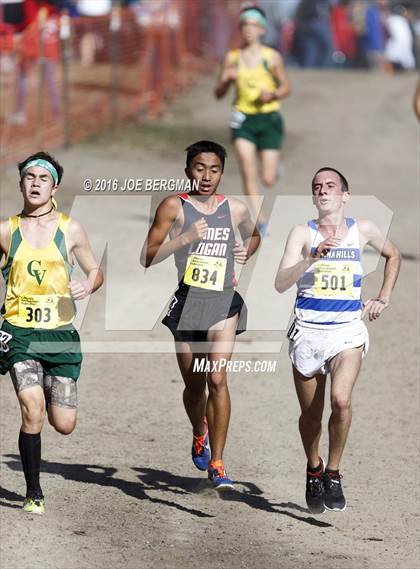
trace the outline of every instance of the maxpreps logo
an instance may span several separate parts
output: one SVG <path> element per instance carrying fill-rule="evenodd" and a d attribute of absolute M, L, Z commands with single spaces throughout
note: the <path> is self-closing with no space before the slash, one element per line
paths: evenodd
<path fill-rule="evenodd" d="M 47 270 L 41 268 L 41 261 L 37 260 L 33 260 L 28 263 L 27 268 L 29 274 L 36 279 L 36 280 L 39 286 L 42 282 L 44 277 Z"/>

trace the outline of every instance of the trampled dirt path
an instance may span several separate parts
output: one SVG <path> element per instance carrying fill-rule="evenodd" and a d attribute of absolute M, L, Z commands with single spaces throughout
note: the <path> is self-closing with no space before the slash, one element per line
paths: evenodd
<path fill-rule="evenodd" d="M 159 324 L 151 331 L 116 330 L 116 320 L 147 311 L 156 294 L 150 286 L 142 290 L 138 253 L 149 215 L 149 202 L 124 195 L 110 197 L 82 191 L 83 178 L 149 178 L 182 177 L 185 145 L 199 138 L 211 138 L 227 144 L 228 101 L 215 102 L 212 97 L 212 79 L 204 79 L 193 91 L 177 102 L 170 116 L 157 126 L 130 127 L 115 136 L 92 141 L 58 154 L 66 170 L 59 200 L 64 211 L 70 211 L 75 196 L 83 196 L 76 209 L 98 242 L 112 234 L 114 245 L 108 248 L 107 285 L 91 302 L 81 331 L 87 352 L 79 385 L 80 403 L 79 424 L 74 434 L 65 439 L 46 427 L 43 433 L 43 485 L 47 501 L 47 516 L 30 518 L 19 510 L 25 488 L 17 448 L 19 413 L 9 376 L 1 377 L 1 493 L 0 508 L 1 545 L 0 566 L 5 569 L 100 569 L 169 569 L 183 567 L 187 569 L 298 569 L 314 564 L 329 569 L 415 569 L 418 559 L 415 540 L 418 528 L 418 334 L 418 240 L 419 203 L 417 177 L 418 126 L 411 108 L 415 76 L 387 77 L 362 73 L 310 72 L 291 72 L 294 94 L 284 105 L 288 134 L 284 155 L 286 174 L 275 190 L 280 196 L 308 195 L 310 176 L 319 165 L 330 164 L 342 169 L 351 182 L 354 197 L 374 195 L 394 212 L 390 234 L 406 256 L 391 306 L 377 323 L 370 325 L 371 347 L 354 394 L 354 421 L 342 466 L 348 507 L 344 513 L 310 516 L 304 502 L 304 458 L 297 429 L 298 408 L 285 347 L 278 353 L 259 352 L 266 343 L 283 341 L 285 324 L 272 333 L 268 325 L 244 335 L 240 346 L 251 353 L 236 353 L 234 360 L 276 360 L 276 373 L 233 373 L 230 380 L 233 412 L 225 458 L 230 475 L 237 481 L 237 492 L 218 496 L 189 461 L 190 431 L 181 403 L 182 384 L 166 329 Z M 271 294 L 273 268 L 281 255 L 288 217 L 300 219 L 299 202 L 290 200 L 290 211 L 274 221 L 267 273 L 252 275 L 262 292 L 259 298 L 250 297 L 249 313 L 276 314 L 278 298 Z M 21 208 L 14 169 L 8 169 L 3 177 L 2 214 L 9 215 Z M 111 303 L 111 330 L 105 331 L 104 306 L 106 293 L 135 277 L 117 307 Z M 233 154 L 226 169 L 223 192 L 240 193 L 240 182 Z M 380 271 L 366 279 L 365 297 L 376 293 L 380 277 Z M 174 274 L 168 263 L 159 275 Z M 155 284 L 166 294 L 164 277 Z M 126 217 L 112 220 L 121 210 Z M 163 196 L 155 192 L 153 205 Z"/>

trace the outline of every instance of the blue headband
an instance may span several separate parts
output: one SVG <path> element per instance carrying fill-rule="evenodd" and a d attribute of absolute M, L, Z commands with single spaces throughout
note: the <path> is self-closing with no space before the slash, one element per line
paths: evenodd
<path fill-rule="evenodd" d="M 38 166 L 45 168 L 51 175 L 53 179 L 56 186 L 58 185 L 58 173 L 55 167 L 49 162 L 43 159 L 34 159 L 27 163 L 22 170 L 22 174 L 29 168 L 31 167 Z"/>
<path fill-rule="evenodd" d="M 240 16 L 240 21 L 244 21 L 249 19 L 253 19 L 258 21 L 258 23 L 264 27 L 266 27 L 267 22 L 265 17 L 262 15 L 260 11 L 253 8 L 249 8 L 242 12 Z"/>

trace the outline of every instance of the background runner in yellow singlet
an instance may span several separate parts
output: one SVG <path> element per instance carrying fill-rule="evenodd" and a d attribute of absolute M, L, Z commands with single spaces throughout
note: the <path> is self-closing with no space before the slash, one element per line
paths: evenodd
<path fill-rule="evenodd" d="M 23 208 L 20 214 L 0 222 L 0 251 L 3 258 L 2 273 L 6 286 L 6 292 L 2 313 L 4 320 L 0 333 L 0 374 L 10 373 L 21 410 L 22 422 L 19 438 L 19 447 L 27 488 L 23 511 L 40 514 L 45 512 L 44 498 L 39 479 L 41 456 L 41 433 L 46 409 L 50 423 L 59 433 L 70 434 L 76 426 L 77 400 L 76 381 L 79 377 L 82 358 L 79 335 L 72 324 L 75 314 L 75 300 L 81 300 L 101 286 L 103 279 L 83 228 L 79 223 L 57 210 L 54 198 L 63 174 L 63 168 L 53 157 L 44 152 L 38 152 L 19 164 L 20 188 L 23 198 Z M 86 275 L 86 279 L 80 282 L 71 281 L 74 257 Z"/>
<path fill-rule="evenodd" d="M 284 136 L 283 120 L 279 112 L 281 100 L 289 94 L 290 89 L 282 58 L 279 52 L 260 43 L 265 31 L 266 19 L 262 9 L 254 7 L 243 9 L 240 16 L 241 36 L 241 48 L 232 50 L 227 53 L 218 78 L 215 91 L 216 98 L 221 98 L 226 94 L 232 84 L 235 84 L 235 97 L 230 122 L 233 143 L 239 162 L 244 191 L 250 197 L 252 209 L 257 217 L 260 208 L 258 180 L 258 157 L 260 161 L 260 175 L 262 183 L 267 186 L 272 186 L 277 179 L 280 151 Z M 264 213 L 259 214 L 259 230 L 264 233 L 266 223 Z"/>

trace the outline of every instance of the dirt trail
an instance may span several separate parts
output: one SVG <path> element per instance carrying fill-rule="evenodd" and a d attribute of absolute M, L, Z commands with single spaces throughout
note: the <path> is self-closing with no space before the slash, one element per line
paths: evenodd
<path fill-rule="evenodd" d="M 348 506 L 346 512 L 313 517 L 306 511 L 304 499 L 304 458 L 297 429 L 298 408 L 285 347 L 279 354 L 249 354 L 248 359 L 276 359 L 278 368 L 272 374 L 231 374 L 233 413 L 225 456 L 229 472 L 237 482 L 237 492 L 218 496 L 193 467 L 189 457 L 190 431 L 181 403 L 182 384 L 173 354 L 120 353 L 124 341 L 171 340 L 161 325 L 149 332 L 104 331 L 103 307 L 107 290 L 103 289 L 89 307 L 81 333 L 87 344 L 98 338 L 120 343 L 119 352 L 87 353 L 79 385 L 80 405 L 79 425 L 72 436 L 64 439 L 46 427 L 43 433 L 43 484 L 47 499 L 47 516 L 31 519 L 18 510 L 25 490 L 17 448 L 19 413 L 9 376 L 0 379 L 1 481 L 0 519 L 1 541 L 0 566 L 5 569 L 105 569 L 227 568 L 300 569 L 313 563 L 328 569 L 413 569 L 417 567 L 418 489 L 413 473 L 418 472 L 418 320 L 419 199 L 417 179 L 418 126 L 412 110 L 415 76 L 386 77 L 370 73 L 291 72 L 293 95 L 283 106 L 288 132 L 284 153 L 285 175 L 274 191 L 284 196 L 308 195 L 310 175 L 321 165 L 332 164 L 345 172 L 355 195 L 374 195 L 394 212 L 390 234 L 405 255 L 402 274 L 389 309 L 377 324 L 369 325 L 371 347 L 354 394 L 354 420 L 342 467 Z M 96 139 L 57 154 L 65 167 L 65 179 L 58 198 L 64 211 L 70 211 L 75 195 L 86 196 L 81 184 L 84 178 L 182 178 L 185 145 L 199 138 L 212 138 L 227 144 L 228 101 L 215 102 L 212 97 L 213 78 L 207 78 L 173 107 L 170 115 L 159 125 L 132 126 L 109 138 Z M 10 168 L 3 177 L 2 213 L 8 215 L 20 209 L 15 170 Z M 93 197 L 81 215 L 106 234 L 109 204 Z M 118 253 L 122 271 L 130 272 L 142 239 L 129 238 Z M 225 193 L 240 193 L 240 180 L 232 152 L 223 181 Z M 141 234 L 146 226 L 150 211 L 139 205 L 132 214 Z M 284 339 L 284 332 L 250 332 L 250 341 Z M 380 271 L 366 279 L 365 297 L 376 293 L 380 278 Z M 142 310 L 136 289 L 125 300 L 131 311 Z M 273 310 L 270 296 L 260 295 L 260 310 Z M 116 220 L 118 233 L 124 237 L 124 220 Z M 279 258 L 283 243 L 274 244 Z"/>

